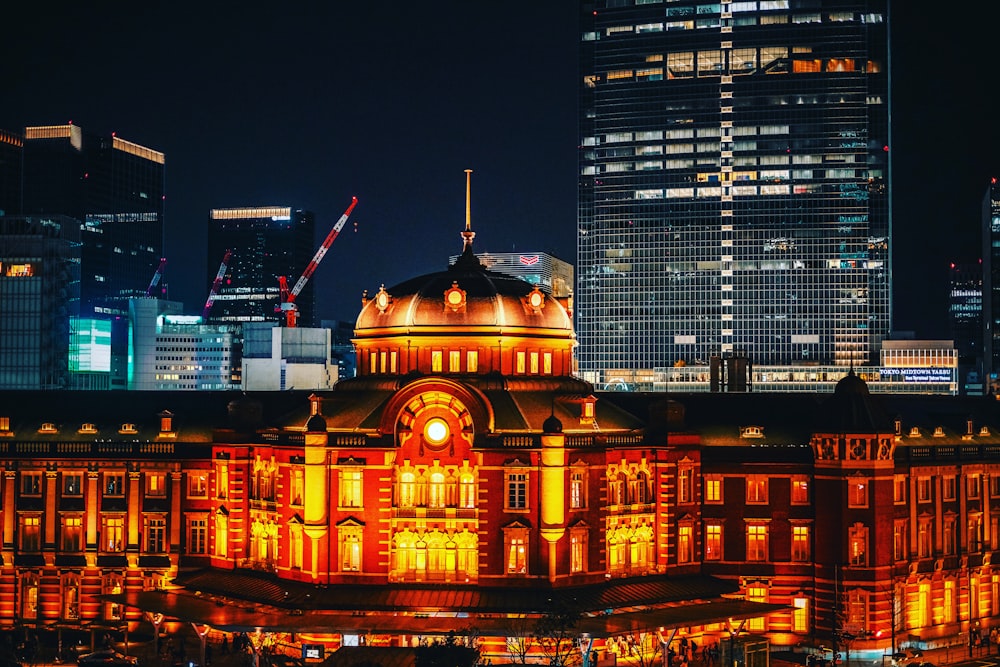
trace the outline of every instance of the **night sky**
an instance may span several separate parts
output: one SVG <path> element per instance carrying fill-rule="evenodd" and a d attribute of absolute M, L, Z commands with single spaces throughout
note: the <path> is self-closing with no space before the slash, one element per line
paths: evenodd
<path fill-rule="evenodd" d="M 472 220 L 478 251 L 546 251 L 575 263 L 578 3 L 567 0 L 543 0 L 513 4 L 476 0 L 417 3 L 335 1 L 319 3 L 202 3 L 203 13 L 188 3 L 104 3 L 95 11 L 75 2 L 5 8 L 1 43 L 0 128 L 18 131 L 25 126 L 73 122 L 88 131 L 109 132 L 166 153 L 167 280 L 171 297 L 185 302 L 190 313 L 201 310 L 210 281 L 204 247 L 208 210 L 219 207 L 288 205 L 317 213 L 317 244 L 356 195 L 360 204 L 315 275 L 318 317 L 354 320 L 363 292 L 446 267 L 447 257 L 460 251 L 465 211 L 465 168 L 472 168 Z M 1000 6 L 961 13 L 970 26 L 899 0 L 894 7 L 894 206 L 897 256 L 907 257 L 896 268 L 896 327 L 929 337 L 946 336 L 944 300 L 948 262 L 978 260 L 979 208 L 990 176 L 1000 172 L 1000 136 L 986 109 L 998 55 L 990 31 L 1000 24 Z"/>

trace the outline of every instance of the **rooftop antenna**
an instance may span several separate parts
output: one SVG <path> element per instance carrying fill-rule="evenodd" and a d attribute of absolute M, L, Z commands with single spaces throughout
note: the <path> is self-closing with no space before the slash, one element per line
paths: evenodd
<path fill-rule="evenodd" d="M 465 230 L 461 232 L 464 242 L 463 251 L 471 251 L 472 242 L 475 236 L 475 232 L 471 230 L 471 169 L 465 169 L 466 179 L 466 197 Z"/>

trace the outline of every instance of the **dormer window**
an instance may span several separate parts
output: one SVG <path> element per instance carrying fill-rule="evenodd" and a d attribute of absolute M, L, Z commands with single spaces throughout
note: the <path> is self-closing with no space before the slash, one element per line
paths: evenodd
<path fill-rule="evenodd" d="M 581 410 L 580 421 L 581 425 L 589 424 L 593 424 L 595 420 L 596 408 L 596 397 L 591 395 L 584 398 L 581 403 Z"/>
<path fill-rule="evenodd" d="M 172 421 L 174 414 L 166 410 L 160 413 L 159 412 L 160 422 L 160 430 L 159 437 L 176 437 L 176 434 L 173 429 Z"/>
<path fill-rule="evenodd" d="M 740 427 L 740 437 L 746 439 L 755 439 L 764 437 L 764 429 L 760 426 L 747 426 L 743 427 Z"/>
<path fill-rule="evenodd" d="M 11 437 L 15 434 L 10 429 L 9 417 L 4 416 L 0 416 L 0 437 Z"/>
<path fill-rule="evenodd" d="M 98 432 L 96 426 L 92 423 L 85 423 L 78 429 L 78 433 L 83 434 L 95 434 Z"/>
<path fill-rule="evenodd" d="M 47 422 L 42 424 L 37 433 L 44 434 L 53 434 L 58 433 L 58 430 L 54 423 Z"/>
<path fill-rule="evenodd" d="M 138 432 L 134 423 L 123 423 L 119 429 L 119 433 L 124 434 L 135 434 Z"/>
<path fill-rule="evenodd" d="M 989 436 L 992 434 L 987 426 L 982 426 L 979 431 L 979 435 L 982 436 Z"/>
<path fill-rule="evenodd" d="M 945 436 L 945 433 L 942 426 L 936 426 L 933 432 L 933 436 L 931 437 L 940 438 Z"/>
<path fill-rule="evenodd" d="M 909 433 L 909 437 L 921 437 L 921 433 L 919 428 L 915 426 L 910 429 Z"/>

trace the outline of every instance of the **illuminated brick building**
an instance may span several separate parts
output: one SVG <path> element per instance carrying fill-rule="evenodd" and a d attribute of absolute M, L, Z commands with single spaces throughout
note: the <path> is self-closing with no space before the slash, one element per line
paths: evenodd
<path fill-rule="evenodd" d="M 907 640 L 956 637 L 976 622 L 986 629 L 1000 612 L 1000 574 L 990 562 L 1000 543 L 1000 419 L 995 402 L 947 397 L 870 395 L 864 381 L 849 372 L 833 394 L 599 394 L 569 374 L 575 335 L 561 302 L 524 282 L 485 270 L 475 258 L 467 224 L 464 254 L 448 269 L 380 290 L 363 305 L 355 330 L 359 374 L 323 394 L 128 393 L 111 402 L 82 394 L 0 395 L 0 449 L 5 461 L 0 507 L 4 566 L 0 573 L 0 626 L 139 626 L 143 610 L 224 630 L 294 632 L 297 642 L 407 646 L 449 632 L 478 635 L 479 647 L 496 661 L 509 655 L 520 615 L 539 616 L 567 604 L 584 613 L 576 628 L 599 661 L 634 656 L 636 637 L 648 652 L 685 634 L 704 646 L 738 632 L 765 632 L 775 646 L 835 640 L 855 650 L 887 651 Z"/>

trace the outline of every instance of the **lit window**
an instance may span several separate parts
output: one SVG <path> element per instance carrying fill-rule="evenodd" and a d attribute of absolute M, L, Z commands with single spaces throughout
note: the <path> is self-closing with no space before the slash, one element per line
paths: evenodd
<path fill-rule="evenodd" d="M 861 524 L 856 524 L 848 529 L 849 563 L 853 566 L 862 567 L 867 566 L 867 548 L 868 532 L 867 527 Z"/>
<path fill-rule="evenodd" d="M 969 475 L 967 478 L 967 498 L 972 499 L 976 499 L 980 497 L 981 493 L 981 477 L 978 475 Z"/>
<path fill-rule="evenodd" d="M 917 554 L 919 558 L 925 558 L 930 557 L 931 553 L 932 535 L 932 523 L 930 519 L 920 521 L 918 525 L 917 542 Z"/>
<path fill-rule="evenodd" d="M 65 620 L 79 620 L 80 581 L 78 576 L 70 574 L 64 577 L 61 585 L 62 617 Z"/>
<path fill-rule="evenodd" d="M 586 507 L 585 475 L 583 470 L 573 470 L 570 475 L 570 509 L 582 509 Z"/>
<path fill-rule="evenodd" d="M 705 527 L 705 560 L 720 560 L 722 557 L 722 526 L 718 524 L 707 524 Z"/>
<path fill-rule="evenodd" d="M 62 550 L 66 552 L 76 552 L 82 550 L 83 545 L 82 532 L 82 518 L 79 516 L 64 516 L 62 522 Z"/>
<path fill-rule="evenodd" d="M 433 508 L 445 508 L 445 476 L 443 472 L 439 470 L 435 470 L 429 474 L 428 498 L 428 502 L 427 506 Z"/>
<path fill-rule="evenodd" d="M 217 466 L 216 471 L 217 491 L 216 495 L 218 499 L 224 499 L 228 498 L 229 478 L 228 471 L 228 464 L 222 463 Z"/>
<path fill-rule="evenodd" d="M 705 502 L 714 503 L 722 503 L 722 479 L 719 477 L 706 477 L 704 481 L 705 497 Z"/>
<path fill-rule="evenodd" d="M 762 585 L 748 585 L 746 588 L 745 597 L 746 601 L 766 603 L 768 599 L 768 591 L 766 586 Z M 765 617 L 755 617 L 747 620 L 747 625 L 746 629 L 753 632 L 762 632 L 766 630 L 765 621 Z"/>
<path fill-rule="evenodd" d="M 465 472 L 460 475 L 459 480 L 459 507 L 470 509 L 476 507 L 476 493 L 475 476 L 470 472 Z"/>
<path fill-rule="evenodd" d="M 195 470 L 189 472 L 187 476 L 188 482 L 188 497 L 207 497 L 208 493 L 207 475 L 207 471 L 201 470 Z"/>
<path fill-rule="evenodd" d="M 165 473 L 159 472 L 151 472 L 146 474 L 146 496 L 166 496 L 166 478 Z"/>
<path fill-rule="evenodd" d="M 677 562 L 680 564 L 689 563 L 692 559 L 692 534 L 693 530 L 691 525 L 682 525 L 678 527 L 677 548 Z"/>
<path fill-rule="evenodd" d="M 506 557 L 505 571 L 509 574 L 527 574 L 527 568 L 528 528 L 517 526 L 503 529 L 504 537 L 504 546 Z"/>
<path fill-rule="evenodd" d="M 691 503 L 693 500 L 693 472 L 692 468 L 688 466 L 683 466 L 678 471 L 678 503 Z"/>
<path fill-rule="evenodd" d="M 340 563 L 342 572 L 360 572 L 362 564 L 362 527 L 354 525 L 339 527 L 339 533 Z"/>
<path fill-rule="evenodd" d="M 863 508 L 868 506 L 868 484 L 867 479 L 861 478 L 853 478 L 847 480 L 848 488 L 848 506 L 854 508 Z"/>
<path fill-rule="evenodd" d="M 767 526 L 760 524 L 751 524 L 747 526 L 747 561 L 758 562 L 762 562 L 767 560 Z"/>
<path fill-rule="evenodd" d="M 123 516 L 105 516 L 102 520 L 101 545 L 102 551 L 109 552 L 123 552 L 125 547 L 124 534 L 125 521 Z"/>
<path fill-rule="evenodd" d="M 759 475 L 749 475 L 746 481 L 746 502 L 749 504 L 766 504 L 768 500 L 767 477 Z"/>
<path fill-rule="evenodd" d="M 32 516 L 21 515 L 20 520 L 20 528 L 19 532 L 20 542 L 20 550 L 23 552 L 38 552 L 41 548 L 41 517 L 36 515 Z"/>
<path fill-rule="evenodd" d="M 530 361 L 530 374 L 539 374 L 539 352 L 531 352 L 529 357 Z"/>
<path fill-rule="evenodd" d="M 570 569 L 571 573 L 578 573 L 586 571 L 587 535 L 586 528 L 571 528 L 570 543 L 571 547 L 570 554 Z"/>
<path fill-rule="evenodd" d="M 943 522 L 942 545 L 942 550 L 944 555 L 956 555 L 957 533 L 957 520 L 953 517 L 946 517 Z"/>
<path fill-rule="evenodd" d="M 229 526 L 228 515 L 219 511 L 215 518 L 215 555 L 222 558 L 228 557 Z"/>
<path fill-rule="evenodd" d="M 807 504 L 809 501 L 809 483 L 808 478 L 802 477 L 793 477 L 791 481 L 791 502 L 794 504 Z"/>
<path fill-rule="evenodd" d="M 398 484 L 397 507 L 413 507 L 415 504 L 415 494 L 416 480 L 414 472 L 410 471 L 400 472 Z"/>
<path fill-rule="evenodd" d="M 526 371 L 526 357 L 525 352 L 521 351 L 517 351 L 515 357 L 516 355 L 516 364 L 515 373 L 520 374 L 524 374 Z"/>
<path fill-rule="evenodd" d="M 792 526 L 792 541 L 791 560 L 797 562 L 808 562 L 810 559 L 810 538 L 808 526 Z"/>
<path fill-rule="evenodd" d="M 544 352 L 542 358 L 542 370 L 543 374 L 547 375 L 551 375 L 553 371 L 552 366 L 552 352 Z"/>
<path fill-rule="evenodd" d="M 38 598 L 39 588 L 37 576 L 32 574 L 26 574 L 21 580 L 21 616 L 25 619 L 36 619 L 38 616 Z"/>
<path fill-rule="evenodd" d="M 340 470 L 340 507 L 345 508 L 358 508 L 363 506 L 362 483 L 363 478 L 361 469 L 354 468 Z"/>
<path fill-rule="evenodd" d="M 461 352 L 457 350 L 449 351 L 449 372 L 456 373 L 461 371 Z"/>
<path fill-rule="evenodd" d="M 438 373 L 442 372 L 443 364 L 443 352 L 440 350 L 433 350 L 431 353 L 431 371 Z"/>
<path fill-rule="evenodd" d="M 803 634 L 809 632 L 809 624 L 808 620 L 809 616 L 809 605 L 808 598 L 804 597 L 793 597 L 792 628 L 793 632 Z"/>
<path fill-rule="evenodd" d="M 478 370 L 478 350 L 468 350 L 466 356 L 466 363 L 467 365 L 466 372 L 471 373 L 476 373 Z"/>
<path fill-rule="evenodd" d="M 902 504 L 906 502 L 907 494 L 907 475 L 894 475 L 894 503 L 898 504 Z"/>

